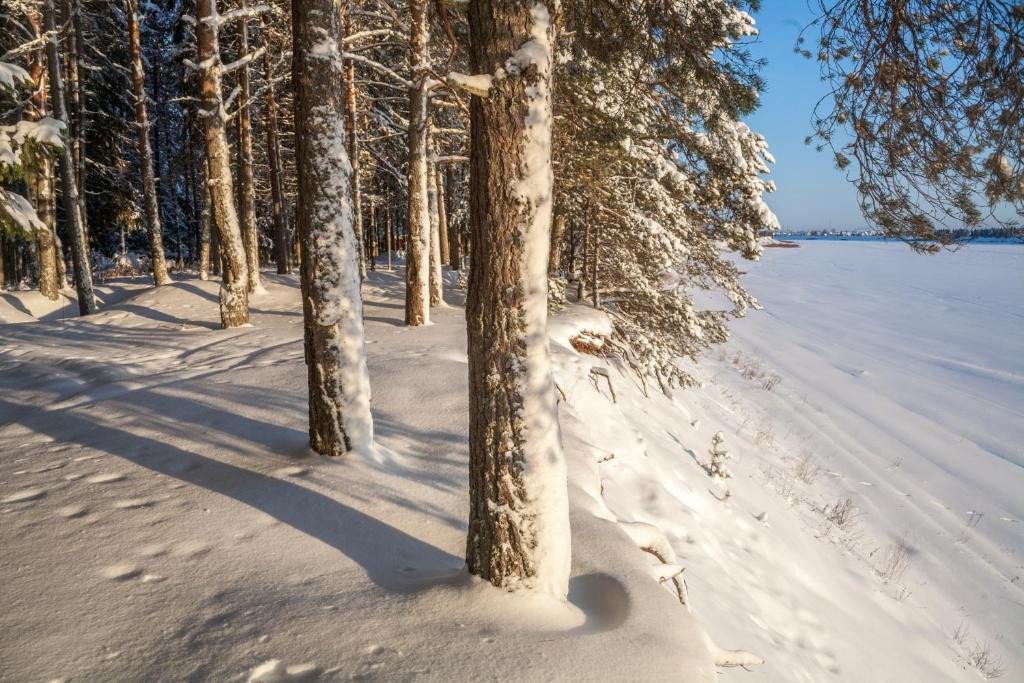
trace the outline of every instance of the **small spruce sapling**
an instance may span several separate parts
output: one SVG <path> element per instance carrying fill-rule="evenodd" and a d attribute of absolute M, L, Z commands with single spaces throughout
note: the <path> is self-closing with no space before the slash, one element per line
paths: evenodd
<path fill-rule="evenodd" d="M 712 437 L 712 445 L 708 452 L 711 457 L 710 461 L 703 466 L 708 475 L 714 478 L 725 479 L 731 478 L 731 472 L 725 467 L 724 463 L 730 456 L 729 452 L 724 445 L 724 436 L 723 432 L 719 431 Z"/>

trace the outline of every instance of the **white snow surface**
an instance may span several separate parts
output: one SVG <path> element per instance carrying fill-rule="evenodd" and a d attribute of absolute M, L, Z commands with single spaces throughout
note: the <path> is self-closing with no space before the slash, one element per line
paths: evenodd
<path fill-rule="evenodd" d="M 766 307 L 734 326 L 734 338 L 695 369 L 707 383 L 701 390 L 645 396 L 636 380 L 608 359 L 575 352 L 569 339 L 582 333 L 589 343 L 609 330 L 607 317 L 575 304 L 551 318 L 550 335 L 573 528 L 569 602 L 502 592 L 462 574 L 466 509 L 466 382 L 462 293 L 452 288 L 432 327 L 402 327 L 402 273 L 372 272 L 363 293 L 379 461 L 357 457 L 328 462 L 307 451 L 300 310 L 294 279 L 267 274 L 268 294 L 254 303 L 252 328 L 217 331 L 216 283 L 186 281 L 144 292 L 89 319 L 0 327 L 0 626 L 0 680 L 154 680 L 189 678 L 219 680 L 711 680 L 711 658 L 764 664 L 723 674 L 725 679 L 759 681 L 979 681 L 969 659 L 987 645 L 1009 681 L 1024 680 L 1024 495 L 1024 358 L 1018 353 L 1023 323 L 1024 248 L 983 245 L 936 257 L 916 256 L 901 244 L 802 242 L 799 249 L 767 249 L 745 279 Z M 732 478 L 714 481 L 702 467 L 716 432 L 724 433 Z M 903 571 L 881 576 L 891 544 L 904 537 L 908 560 Z M 840 528 L 821 510 L 849 496 L 855 514 Z"/>
<path fill-rule="evenodd" d="M 307 449 L 301 310 L 295 278 L 265 274 L 268 293 L 253 302 L 251 328 L 218 329 L 217 283 L 188 280 L 142 292 L 89 318 L 0 326 L 0 582 L 4 609 L 0 610 L 0 680 L 443 680 L 666 679 L 712 680 L 711 650 L 701 627 L 651 573 L 648 561 L 604 507 L 584 452 L 572 455 L 573 574 L 567 603 L 539 594 L 513 594 L 471 578 L 463 570 L 467 510 L 467 404 L 464 314 L 459 290 L 447 292 L 452 307 L 435 310 L 434 326 L 402 327 L 403 274 L 377 270 L 364 286 L 368 360 L 373 385 L 377 459 L 356 456 L 328 462 Z"/>

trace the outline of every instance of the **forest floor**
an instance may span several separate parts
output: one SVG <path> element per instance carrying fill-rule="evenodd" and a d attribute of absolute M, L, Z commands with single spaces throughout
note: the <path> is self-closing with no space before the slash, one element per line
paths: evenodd
<path fill-rule="evenodd" d="M 981 652 L 1002 663 L 1007 681 L 1024 679 L 1023 495 L 1024 363 L 1020 355 L 1022 250 L 985 255 L 986 246 L 926 263 L 895 246 L 828 244 L 770 251 L 746 282 L 768 307 L 736 325 L 736 338 L 701 364 L 704 389 L 645 395 L 640 384 L 608 359 L 577 353 L 568 336 L 608 325 L 599 315 L 576 305 L 552 318 L 552 345 L 570 479 L 574 565 L 568 605 L 502 593 L 461 573 L 467 505 L 465 327 L 457 288 L 428 328 L 402 327 L 402 273 L 373 272 L 364 290 L 378 458 L 325 461 L 307 451 L 301 315 L 294 278 L 266 275 L 268 293 L 252 300 L 253 327 L 218 331 L 217 283 L 186 279 L 159 291 L 145 289 L 89 318 L 0 325 L 0 680 L 245 680 L 257 671 L 267 680 L 711 680 L 710 642 L 763 655 L 766 664 L 727 677 L 761 681 L 978 680 Z M 703 472 L 712 436 L 723 430 L 734 478 L 714 481 Z M 638 545 L 685 569 L 692 618 L 664 578 L 674 571 Z M 850 497 L 846 518 L 833 506 Z"/>

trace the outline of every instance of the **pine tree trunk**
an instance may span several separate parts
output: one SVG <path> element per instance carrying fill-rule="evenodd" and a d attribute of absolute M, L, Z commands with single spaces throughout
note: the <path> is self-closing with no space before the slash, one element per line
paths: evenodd
<path fill-rule="evenodd" d="M 553 275 L 559 273 L 561 269 L 561 249 L 566 227 L 566 219 L 564 214 L 558 214 L 554 219 L 553 223 L 548 272 Z"/>
<path fill-rule="evenodd" d="M 352 450 L 366 453 L 372 446 L 373 429 L 370 411 L 370 388 L 365 356 L 360 289 L 359 258 L 360 243 L 353 227 L 351 167 L 346 156 L 341 59 L 338 44 L 341 35 L 336 0 L 292 0 L 294 42 L 293 67 L 296 155 L 298 183 L 297 227 L 302 245 L 300 266 L 304 316 L 306 362 L 308 370 L 310 445 L 317 453 L 338 457 Z"/>
<path fill-rule="evenodd" d="M 274 239 L 277 274 L 287 274 L 291 272 L 290 266 L 287 224 L 284 213 L 284 197 L 281 155 L 278 127 L 278 106 L 273 78 L 272 65 L 268 38 L 269 24 L 264 14 L 263 19 L 262 46 L 265 51 L 263 58 L 266 98 L 265 125 L 267 137 L 267 150 L 272 202 L 272 211 L 274 226 Z"/>
<path fill-rule="evenodd" d="M 53 191 L 53 165 L 49 158 L 43 157 L 36 168 L 26 168 L 26 180 L 37 215 L 47 228 L 36 233 L 36 252 L 39 290 L 42 295 L 51 300 L 59 300 L 61 286 L 57 266 L 57 252 L 54 234 L 55 222 L 55 209 Z M 39 120 L 47 115 L 46 106 L 45 75 L 46 65 L 42 48 L 32 51 L 31 75 L 34 86 L 32 97 L 30 101 L 33 118 Z M 33 32 L 38 36 L 41 32 L 37 17 L 30 15 L 28 19 Z"/>
<path fill-rule="evenodd" d="M 440 228 L 437 187 L 435 170 L 432 163 L 427 162 L 428 188 L 428 200 L 430 228 L 430 307 L 444 306 L 442 261 L 440 246 Z"/>
<path fill-rule="evenodd" d="M 150 248 L 152 271 L 155 286 L 163 286 L 170 282 L 165 259 L 152 155 L 149 138 L 149 125 L 147 108 L 141 45 L 141 32 L 138 13 L 138 0 L 127 0 L 127 10 L 129 30 L 130 54 L 132 66 L 132 87 L 135 100 L 135 120 L 137 139 L 137 148 L 141 173 L 144 205 Z"/>
<path fill-rule="evenodd" d="M 405 321 L 408 326 L 429 324 L 430 221 L 429 216 L 427 178 L 427 146 L 428 94 L 426 0 L 410 0 L 410 58 L 413 74 L 413 88 L 409 91 L 408 166 L 408 219 L 406 249 L 406 298 Z"/>
<path fill-rule="evenodd" d="M 448 231 L 450 244 L 449 249 L 450 257 L 449 264 L 452 270 L 459 272 L 462 268 L 461 237 L 461 230 L 459 225 L 454 226 L 450 226 Z M 452 215 L 450 208 L 452 200 L 451 189 L 454 184 L 454 174 L 451 164 L 445 165 L 445 173 L 447 190 L 445 194 L 446 214 L 446 225 L 447 223 L 447 218 Z"/>
<path fill-rule="evenodd" d="M 491 74 L 503 66 L 509 77 L 494 80 L 487 99 L 471 98 L 471 177 L 470 192 L 471 266 L 467 302 L 469 381 L 470 511 L 466 562 L 470 571 L 499 587 L 535 589 L 564 599 L 567 593 L 571 558 L 566 471 L 560 441 L 547 338 L 547 261 L 549 250 L 553 180 L 550 158 L 553 21 L 546 2 L 523 3 L 510 0 L 469 0 L 470 55 L 473 72 Z M 512 56 L 528 41 L 533 62 Z"/>
<path fill-rule="evenodd" d="M 239 182 L 241 226 L 248 272 L 248 291 L 253 292 L 261 288 L 259 249 L 254 191 L 252 129 L 249 107 L 251 93 L 249 67 L 247 63 L 238 70 L 239 100 L 238 124 L 239 138 Z M 240 21 L 240 27 L 238 39 L 238 57 L 243 59 L 249 52 L 248 30 L 247 21 L 244 16 Z M 242 10 L 248 7 L 248 0 L 240 0 L 239 6 Z"/>
<path fill-rule="evenodd" d="M 76 177 L 84 232 L 89 243 L 90 233 L 87 194 L 87 139 L 88 121 L 85 58 L 86 50 L 82 18 L 82 0 L 74 0 L 73 28 L 74 50 L 73 61 L 75 65 L 76 75 L 74 86 L 74 110 L 76 143 L 75 148 Z"/>
<path fill-rule="evenodd" d="M 349 160 L 352 167 L 352 192 L 354 229 L 359 242 L 359 269 L 361 278 L 366 279 L 366 260 L 364 248 L 360 169 L 360 157 L 358 140 L 355 77 L 354 61 L 345 59 L 344 73 L 345 77 L 345 98 L 346 128 Z M 352 31 L 351 17 L 348 8 L 348 2 L 343 2 L 341 9 L 343 19 L 344 35 L 349 35 Z"/>
<path fill-rule="evenodd" d="M 232 328 L 247 324 L 249 320 L 248 301 L 248 272 L 245 248 L 234 203 L 234 193 L 229 149 L 225 132 L 225 116 L 221 86 L 222 65 L 219 52 L 218 27 L 213 19 L 217 17 L 216 0 L 197 0 L 197 55 L 201 70 L 201 81 L 200 85 L 208 169 L 208 183 L 213 214 L 217 226 L 220 250 L 224 263 L 220 296 L 221 321 L 224 328 Z"/>
<path fill-rule="evenodd" d="M 389 272 L 393 270 L 392 258 L 393 246 L 393 214 L 389 194 L 388 196 L 386 216 L 386 233 L 385 237 L 386 241 L 387 267 Z"/>
<path fill-rule="evenodd" d="M 202 181 L 203 195 L 203 206 L 200 218 L 200 229 L 201 237 L 199 259 L 199 269 L 200 279 L 204 281 L 208 280 L 210 275 L 212 238 L 211 213 L 211 203 L 205 170 L 200 169 L 199 173 Z"/>
<path fill-rule="evenodd" d="M 97 312 L 86 238 L 81 214 L 74 163 L 70 145 L 64 145 L 58 156 L 61 183 L 62 199 L 72 243 L 72 257 L 74 276 L 80 314 L 84 316 Z M 59 36 L 56 27 L 54 0 L 43 0 L 43 12 L 46 32 L 48 37 L 46 46 L 52 116 L 63 123 L 67 131 L 68 117 L 64 96 L 64 90 L 58 46 Z"/>
<path fill-rule="evenodd" d="M 438 229 L 440 255 L 440 259 L 442 264 L 450 263 L 450 244 L 446 205 L 446 195 L 444 177 L 439 166 L 435 163 L 433 169 L 437 199 Z"/>

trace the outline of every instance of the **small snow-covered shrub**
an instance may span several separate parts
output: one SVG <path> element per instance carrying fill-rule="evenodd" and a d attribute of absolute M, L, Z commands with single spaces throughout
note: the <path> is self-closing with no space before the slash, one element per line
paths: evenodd
<path fill-rule="evenodd" d="M 804 456 L 798 461 L 794 469 L 794 475 L 801 481 L 807 484 L 812 484 L 820 472 L 820 468 L 817 464 L 810 452 L 805 452 Z"/>
<path fill-rule="evenodd" d="M 880 576 L 886 581 L 899 581 L 912 562 L 911 548 L 905 537 L 902 536 L 886 546 L 879 555 L 877 570 Z"/>
<path fill-rule="evenodd" d="M 702 466 L 709 476 L 721 479 L 727 479 L 732 477 L 731 473 L 724 464 L 725 460 L 731 457 L 724 444 L 724 436 L 723 432 L 719 431 L 712 437 L 712 445 L 708 452 L 711 457 L 710 461 Z"/>
<path fill-rule="evenodd" d="M 967 661 L 973 667 L 986 679 L 993 679 L 1000 678 L 1005 672 L 1005 667 L 1002 663 L 1001 659 L 992 653 L 990 644 L 987 642 L 982 643 L 975 643 L 975 646 L 968 652 Z"/>
<path fill-rule="evenodd" d="M 823 513 L 827 520 L 837 527 L 842 530 L 846 530 L 852 525 L 855 514 L 855 509 L 850 498 L 844 498 L 824 507 Z"/>

